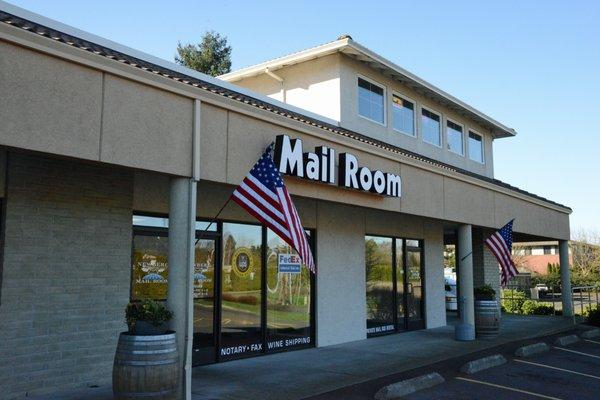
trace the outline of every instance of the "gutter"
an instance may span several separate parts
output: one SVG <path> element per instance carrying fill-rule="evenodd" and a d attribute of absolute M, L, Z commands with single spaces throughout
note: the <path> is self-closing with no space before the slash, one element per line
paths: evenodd
<path fill-rule="evenodd" d="M 264 72 L 271 77 L 279 82 L 280 82 L 281 87 L 282 99 L 283 103 L 287 103 L 286 99 L 286 95 L 285 84 L 284 79 L 270 70 L 268 66 L 267 68 L 265 68 Z"/>

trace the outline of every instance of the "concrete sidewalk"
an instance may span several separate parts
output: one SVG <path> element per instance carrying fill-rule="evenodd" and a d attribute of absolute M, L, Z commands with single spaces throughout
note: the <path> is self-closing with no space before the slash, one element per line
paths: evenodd
<path fill-rule="evenodd" d="M 551 334 L 573 328 L 572 319 L 560 317 L 503 315 L 500 336 L 493 340 L 478 340 L 471 342 L 458 342 L 454 340 L 454 329 L 451 325 L 439 328 L 396 334 L 338 345 L 284 353 L 193 368 L 193 400 L 285 399 L 293 400 L 315 395 L 350 385 L 416 368 L 458 356 L 482 350 L 513 341 Z"/>
<path fill-rule="evenodd" d="M 573 328 L 572 319 L 559 317 L 502 315 L 501 335 L 495 340 L 478 340 L 471 342 L 458 342 L 454 340 L 454 327 L 450 325 L 440 328 L 396 334 L 338 345 L 277 354 L 198 367 L 193 369 L 193 400 L 221 400 L 282 399 L 291 400 L 300 399 L 381 377 L 387 376 L 514 341 L 557 333 Z M 107 385 L 99 387 L 85 387 L 42 396 L 32 396 L 31 400 L 112 400 L 112 388 Z M 449 323 L 454 323 L 454 319 L 448 318 Z"/>

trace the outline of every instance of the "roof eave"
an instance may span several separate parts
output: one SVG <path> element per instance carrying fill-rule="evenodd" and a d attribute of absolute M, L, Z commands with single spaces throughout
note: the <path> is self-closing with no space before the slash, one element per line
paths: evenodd
<path fill-rule="evenodd" d="M 228 82 L 235 82 L 245 78 L 257 76 L 266 73 L 267 68 L 272 71 L 338 52 L 342 52 L 348 54 L 359 55 L 364 59 L 377 63 L 397 76 L 402 77 L 402 80 L 409 82 L 440 101 L 449 103 L 473 119 L 478 120 L 488 127 L 494 138 L 514 137 L 517 133 L 514 129 L 510 128 L 435 86 L 388 60 L 349 38 L 345 38 L 328 43 L 241 69 L 217 77 Z"/>

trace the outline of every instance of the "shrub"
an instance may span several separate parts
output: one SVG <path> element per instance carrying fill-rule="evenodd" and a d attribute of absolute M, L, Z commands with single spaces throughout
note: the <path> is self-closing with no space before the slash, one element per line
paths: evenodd
<path fill-rule="evenodd" d="M 169 310 L 166 307 L 163 303 L 152 300 L 144 300 L 142 301 L 129 303 L 126 308 L 126 322 L 130 331 L 133 331 L 136 321 L 145 321 L 150 323 L 155 326 L 160 326 L 171 319 L 173 317 L 173 313 Z"/>
<path fill-rule="evenodd" d="M 521 313 L 523 304 L 526 300 L 526 296 L 524 292 L 512 289 L 504 289 L 502 292 L 502 306 L 504 310 L 508 313 Z"/>
<path fill-rule="evenodd" d="M 495 298 L 495 291 L 490 285 L 486 284 L 481 286 L 474 289 L 474 293 L 476 301 L 477 300 L 494 300 Z"/>
<path fill-rule="evenodd" d="M 554 315 L 554 309 L 552 305 L 542 303 L 531 300 L 525 300 L 521 306 L 521 310 L 522 314 L 529 315 Z"/>
<path fill-rule="evenodd" d="M 600 326 L 600 306 L 596 305 L 594 306 L 588 306 L 585 311 L 584 314 L 586 317 L 586 322 L 592 325 L 596 326 Z"/>

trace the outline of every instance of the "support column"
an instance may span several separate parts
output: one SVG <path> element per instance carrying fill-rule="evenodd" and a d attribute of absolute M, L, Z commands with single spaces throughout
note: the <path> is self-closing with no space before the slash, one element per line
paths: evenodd
<path fill-rule="evenodd" d="M 167 304 L 174 314 L 169 327 L 176 332 L 180 369 L 180 398 L 184 398 L 184 390 L 191 386 L 186 383 L 191 381 L 191 368 L 186 361 L 190 355 L 189 350 L 193 336 L 189 336 L 188 325 L 194 317 L 189 311 L 192 306 L 193 274 L 193 268 L 195 241 L 196 200 L 196 182 L 189 178 L 170 178 L 170 197 L 168 247 L 168 260 L 169 270 Z"/>
<path fill-rule="evenodd" d="M 457 340 L 475 340 L 474 313 L 473 273 L 473 257 L 472 228 L 471 224 L 459 225 L 458 232 L 458 273 L 459 271 L 458 281 L 460 297 L 458 300 L 460 309 L 460 323 L 456 326 L 455 333 Z"/>
<path fill-rule="evenodd" d="M 569 248 L 567 240 L 559 240 L 559 257 L 560 263 L 561 285 L 562 308 L 564 316 L 573 316 L 573 307 L 570 277 Z"/>

